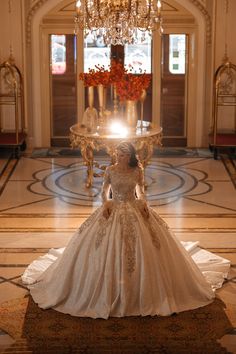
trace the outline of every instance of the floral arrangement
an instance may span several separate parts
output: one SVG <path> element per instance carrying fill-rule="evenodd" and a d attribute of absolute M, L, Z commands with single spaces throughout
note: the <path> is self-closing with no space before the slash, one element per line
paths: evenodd
<path fill-rule="evenodd" d="M 112 59 L 111 61 L 110 70 L 110 78 L 111 84 L 115 84 L 121 80 L 125 74 L 126 73 L 126 69 L 124 67 L 122 63 L 116 60 Z"/>
<path fill-rule="evenodd" d="M 96 65 L 94 69 L 89 69 L 89 73 L 81 73 L 79 76 L 80 79 L 84 81 L 84 86 L 94 86 L 103 85 L 105 88 L 111 84 L 115 85 L 120 101 L 131 100 L 138 100 L 142 94 L 143 90 L 147 89 L 149 85 L 151 80 L 151 74 L 142 73 L 138 75 L 133 74 L 128 72 L 128 70 L 124 68 L 123 64 L 115 60 L 112 60 L 109 70 L 105 70 L 105 66 Z M 132 69 L 132 67 L 129 68 Z"/>
<path fill-rule="evenodd" d="M 97 69 L 91 69 L 90 68 L 88 73 L 80 73 L 79 78 L 80 80 L 84 81 L 84 86 L 86 87 L 91 86 L 95 86 L 102 85 L 106 87 L 110 85 L 111 84 L 110 77 L 110 71 L 107 70 L 106 71 L 104 66 L 97 65 L 94 67 Z"/>
<path fill-rule="evenodd" d="M 116 85 L 117 89 L 117 93 L 119 97 L 120 101 L 133 100 L 139 100 L 143 91 L 147 89 L 150 83 L 151 79 L 151 75 L 149 74 L 144 73 L 137 76 L 133 74 L 129 73 L 125 73 L 122 78 L 118 81 Z"/>
<path fill-rule="evenodd" d="M 123 64 L 115 60 L 112 60 L 110 70 L 111 79 L 111 83 L 115 84 L 120 101 L 133 100 L 138 100 L 141 96 L 143 90 L 147 89 L 150 83 L 151 79 L 151 74 L 141 73 L 138 75 L 133 74 L 128 72 L 128 69 L 124 68 Z M 129 69 L 132 70 L 132 66 L 130 66 Z"/>

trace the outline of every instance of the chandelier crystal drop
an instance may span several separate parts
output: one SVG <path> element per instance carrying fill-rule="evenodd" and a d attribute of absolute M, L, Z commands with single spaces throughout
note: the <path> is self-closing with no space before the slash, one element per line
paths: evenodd
<path fill-rule="evenodd" d="M 144 36 L 141 36 L 141 41 L 145 40 L 146 33 L 151 35 L 154 30 L 159 30 L 160 34 L 163 32 L 161 10 L 161 0 L 84 0 L 83 4 L 81 0 L 76 0 L 75 33 L 77 34 L 79 29 L 85 31 L 85 35 L 92 32 L 95 38 L 95 39 L 102 36 L 106 45 L 118 45 L 133 44 L 138 42 L 140 37 L 138 37 L 137 29 L 143 31 Z"/>

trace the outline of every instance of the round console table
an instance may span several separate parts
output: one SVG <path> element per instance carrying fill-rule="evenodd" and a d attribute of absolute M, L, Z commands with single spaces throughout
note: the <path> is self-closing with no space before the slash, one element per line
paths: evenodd
<path fill-rule="evenodd" d="M 145 168 L 153 153 L 154 146 L 161 146 L 162 132 L 162 128 L 151 128 L 149 122 L 143 122 L 143 128 L 137 127 L 135 131 L 130 131 L 126 136 L 102 131 L 101 132 L 97 131 L 93 133 L 89 133 L 86 128 L 82 127 L 78 124 L 74 125 L 70 128 L 70 139 L 72 148 L 80 148 L 82 157 L 87 168 L 87 172 L 86 187 L 91 187 L 93 182 L 93 177 L 99 174 L 94 174 L 93 167 L 101 167 L 94 160 L 94 152 L 103 149 L 111 156 L 112 162 L 114 162 L 116 146 L 122 141 L 129 141 L 135 146 L 138 156 L 144 168 Z"/>

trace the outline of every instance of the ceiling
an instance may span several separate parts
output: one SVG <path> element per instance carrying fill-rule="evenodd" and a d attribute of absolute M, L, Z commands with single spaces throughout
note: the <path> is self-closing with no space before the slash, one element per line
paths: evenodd
<path fill-rule="evenodd" d="M 193 16 L 183 7 L 176 1 L 172 0 L 162 0 L 162 10 L 163 22 L 176 22 L 183 21 L 194 22 Z M 73 22 L 75 13 L 75 1 L 69 0 L 63 0 L 46 15 L 43 20 L 44 23 L 61 21 L 63 20 L 66 22 Z"/>

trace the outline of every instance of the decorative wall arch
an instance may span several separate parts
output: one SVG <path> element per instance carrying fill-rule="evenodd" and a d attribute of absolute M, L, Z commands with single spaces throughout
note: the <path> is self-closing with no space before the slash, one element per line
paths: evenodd
<path fill-rule="evenodd" d="M 40 45 L 40 25 L 42 18 L 58 4 L 58 0 L 32 0 L 32 5 L 28 13 L 27 18 L 26 30 L 27 32 L 27 42 L 30 47 L 28 48 L 31 55 L 27 58 L 32 64 L 32 97 L 31 102 L 34 102 L 33 111 L 33 126 L 34 144 L 35 146 L 50 145 L 50 125 L 46 127 L 42 111 L 43 103 L 41 85 L 41 72 L 39 69 L 42 65 Z M 203 4 L 203 0 L 175 0 L 188 10 L 194 17 L 198 24 L 198 35 L 196 39 L 198 51 L 196 53 L 197 59 L 197 64 L 195 68 L 196 72 L 195 97 L 196 103 L 196 110 L 194 119 L 195 125 L 190 142 L 191 146 L 202 146 L 203 138 L 205 103 L 205 92 L 206 48 L 211 42 L 211 20 L 209 14 Z"/>
<path fill-rule="evenodd" d="M 32 0 L 31 6 L 29 11 L 27 15 L 26 26 L 26 38 L 28 46 L 31 42 L 32 25 L 32 21 L 33 17 L 38 10 L 47 2 L 51 2 L 51 0 Z M 187 2 L 192 3 L 202 14 L 205 20 L 206 28 L 206 38 L 207 44 L 211 44 L 212 31 L 211 18 L 209 14 L 204 5 L 205 1 L 203 0 L 187 0 Z M 179 0 L 175 1 L 180 2 Z M 182 6 L 183 2 L 181 1 Z"/>
<path fill-rule="evenodd" d="M 189 1 L 201 12 L 204 17 L 206 26 L 206 40 L 208 45 L 210 45 L 212 40 L 212 23 L 211 18 L 206 8 L 202 3 L 202 1 L 198 0 L 187 0 Z"/>
<path fill-rule="evenodd" d="M 32 27 L 32 21 L 33 17 L 38 10 L 48 1 L 51 1 L 49 0 L 36 0 L 34 1 L 32 0 L 31 6 L 29 11 L 28 12 L 26 19 L 26 40 L 27 44 L 29 44 L 31 43 Z"/>

